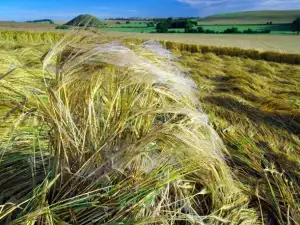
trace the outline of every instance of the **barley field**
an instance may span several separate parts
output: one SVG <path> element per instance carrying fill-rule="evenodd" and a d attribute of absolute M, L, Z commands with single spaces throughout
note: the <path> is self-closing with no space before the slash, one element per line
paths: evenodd
<path fill-rule="evenodd" d="M 149 34 L 145 33 L 107 32 L 109 36 L 135 38 L 154 39 L 156 40 L 177 42 L 191 44 L 208 45 L 226 47 L 234 47 L 246 49 L 254 49 L 262 51 L 274 51 L 279 52 L 300 53 L 299 36 L 295 35 L 246 35 L 240 34 L 236 35 L 224 34 L 159 34 L 153 33 Z"/>
<path fill-rule="evenodd" d="M 35 23 L 17 22 L 4 21 L 0 21 L 0 30 L 17 31 L 29 31 L 40 32 L 55 31 L 55 29 L 56 25 L 52 24 Z"/>
<path fill-rule="evenodd" d="M 7 224 L 247 224 L 300 224 L 300 138 L 300 66 L 191 50 L 195 46 L 181 48 L 175 43 L 140 40 L 88 33 L 70 33 L 67 37 L 57 33 L 0 32 L 0 223 Z"/>
<path fill-rule="evenodd" d="M 271 51 L 291 53 L 300 53 L 299 36 L 295 35 L 277 34 L 270 34 L 266 35 L 262 34 L 258 34 L 252 35 L 246 34 L 191 34 L 179 33 L 169 34 L 149 33 L 151 32 L 155 32 L 155 28 L 122 28 L 123 32 L 120 32 L 120 28 L 106 28 L 96 31 L 102 36 L 107 36 L 119 39 L 120 38 L 133 38 L 152 39 L 164 41 L 171 41 L 192 44 L 208 45 L 224 47 L 234 47 L 246 49 L 254 49 L 262 51 Z M 48 32 L 63 33 L 70 32 L 70 30 L 65 30 L 55 29 L 56 25 L 48 24 L 25 23 L 13 22 L 0 22 L 0 31 L 8 31 L 15 32 L 13 31 L 36 32 Z M 210 26 L 219 28 L 219 26 L 210 25 Z M 58 24 L 62 24 L 59 21 Z M 177 28 L 172 30 L 178 30 Z"/>

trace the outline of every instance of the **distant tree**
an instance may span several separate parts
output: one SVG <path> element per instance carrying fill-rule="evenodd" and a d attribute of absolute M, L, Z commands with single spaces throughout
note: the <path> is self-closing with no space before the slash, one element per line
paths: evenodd
<path fill-rule="evenodd" d="M 224 33 L 242 33 L 237 29 L 239 28 L 233 27 L 231 28 L 227 28 L 229 29 L 224 30 Z"/>
<path fill-rule="evenodd" d="M 170 28 L 173 22 L 173 18 L 172 17 L 168 17 L 170 18 L 167 18 L 166 22 L 168 23 L 169 27 Z"/>
<path fill-rule="evenodd" d="M 169 28 L 187 28 L 187 26 L 191 26 L 192 23 L 193 26 L 197 26 L 197 21 L 192 21 L 185 19 L 173 19 L 173 20 L 171 24 L 171 26 L 169 23 Z"/>
<path fill-rule="evenodd" d="M 248 30 L 244 30 L 243 33 L 246 34 L 267 34 L 271 33 L 271 30 L 258 30 L 246 29 Z"/>
<path fill-rule="evenodd" d="M 190 22 L 187 22 L 185 26 L 185 31 L 186 33 L 190 33 L 195 32 L 193 30 L 194 24 Z"/>
<path fill-rule="evenodd" d="M 114 23 L 116 24 L 122 24 L 118 21 L 116 22 Z"/>
<path fill-rule="evenodd" d="M 189 22 L 185 25 L 185 28 L 190 29 L 194 27 L 195 25 L 193 23 Z"/>
<path fill-rule="evenodd" d="M 157 24 L 156 29 L 158 33 L 167 33 L 168 32 L 169 24 L 165 21 L 163 22 L 161 22 Z"/>
<path fill-rule="evenodd" d="M 217 33 L 213 30 L 207 29 L 206 28 L 205 33 L 212 34 Z"/>
<path fill-rule="evenodd" d="M 198 25 L 198 22 L 196 21 L 191 20 L 187 22 L 194 24 L 192 25 L 196 26 Z"/>
<path fill-rule="evenodd" d="M 203 27 L 198 27 L 197 31 L 198 29 L 198 33 L 205 33 L 205 31 Z"/>
<path fill-rule="evenodd" d="M 130 21 L 126 21 L 126 24 L 130 24 Z"/>
<path fill-rule="evenodd" d="M 148 22 L 147 25 L 147 27 L 154 27 L 155 26 L 154 22 Z"/>
<path fill-rule="evenodd" d="M 297 32 L 298 36 L 300 32 L 300 17 L 298 18 L 294 21 L 293 22 L 292 26 L 293 24 L 292 28 L 293 26 L 293 32 Z"/>
<path fill-rule="evenodd" d="M 249 27 L 248 29 L 243 31 L 243 33 L 252 34 L 250 33 L 254 33 L 256 32 L 251 29 Z M 269 24 L 269 23 L 268 22 L 268 24 Z"/>

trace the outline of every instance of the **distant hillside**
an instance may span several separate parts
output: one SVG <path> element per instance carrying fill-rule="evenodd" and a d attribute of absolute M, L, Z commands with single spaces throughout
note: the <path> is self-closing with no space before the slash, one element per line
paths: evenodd
<path fill-rule="evenodd" d="M 27 21 L 27 23 L 37 23 L 50 24 L 54 24 L 54 22 L 50 19 L 43 19 L 39 20 Z"/>
<path fill-rule="evenodd" d="M 100 26 L 104 24 L 101 20 L 94 16 L 88 14 L 84 14 L 76 17 L 70 21 L 65 24 L 65 25 L 76 26 L 83 26 L 92 27 L 96 27 Z"/>
<path fill-rule="evenodd" d="M 300 10 L 279 10 L 277 11 L 251 11 L 243 12 L 229 13 L 210 16 L 201 19 L 199 23 L 210 24 L 265 24 L 272 21 L 274 23 L 272 24 L 285 23 L 290 23 L 298 17 L 300 17 Z"/>

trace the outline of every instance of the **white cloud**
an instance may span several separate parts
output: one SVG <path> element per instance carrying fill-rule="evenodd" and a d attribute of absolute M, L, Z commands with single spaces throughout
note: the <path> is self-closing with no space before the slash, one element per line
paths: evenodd
<path fill-rule="evenodd" d="M 206 5 L 208 6 L 220 3 L 223 3 L 227 1 L 225 0 L 178 0 L 179 2 L 188 4 L 192 6 L 196 6 L 197 8 L 197 6 Z"/>
<path fill-rule="evenodd" d="M 300 0 L 264 0 L 260 1 L 257 1 L 257 8 L 262 9 L 272 9 L 274 10 L 279 9 L 277 10 L 284 9 L 296 9 L 300 7 Z"/>
<path fill-rule="evenodd" d="M 189 5 L 199 10 L 200 13 L 206 15 L 211 14 L 231 12 L 238 11 L 263 10 L 274 10 L 295 9 L 300 8 L 300 0 L 177 0 L 178 2 Z"/>

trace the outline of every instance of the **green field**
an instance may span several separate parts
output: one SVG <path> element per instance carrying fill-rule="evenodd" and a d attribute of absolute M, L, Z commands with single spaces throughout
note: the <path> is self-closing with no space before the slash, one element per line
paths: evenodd
<path fill-rule="evenodd" d="M 286 10 L 288 11 L 281 10 L 277 10 L 279 11 L 256 11 L 242 12 L 222 14 L 209 16 L 204 18 L 200 19 L 200 23 L 209 25 L 220 24 L 267 24 L 265 23 L 272 21 L 274 25 L 275 24 L 281 24 L 290 23 L 300 16 L 300 10 Z"/>
<path fill-rule="evenodd" d="M 300 66 L 263 61 L 240 57 L 218 56 L 212 53 L 193 53 L 184 50 L 168 52 L 155 42 L 143 42 L 139 39 L 96 34 L 89 32 L 70 34 L 63 39 L 60 33 L 0 32 L 0 39 L 0 200 L 0 224 L 130 224 L 197 224 L 220 225 L 299 224 L 300 218 L 300 137 Z M 185 45 L 191 49 L 193 45 Z"/>
<path fill-rule="evenodd" d="M 248 25 L 247 24 L 243 25 L 203 25 L 202 27 L 205 29 L 210 29 L 215 31 L 222 32 L 227 29 L 230 28 L 235 27 L 239 29 L 239 31 L 243 32 L 244 30 L 251 29 L 254 31 L 266 30 L 270 30 L 271 32 L 271 34 L 295 34 L 292 32 L 292 28 L 290 24 L 282 24 L 266 25 L 252 24 Z"/>
<path fill-rule="evenodd" d="M 209 29 L 218 32 L 222 32 L 228 28 L 237 27 L 241 32 L 248 29 L 257 30 L 270 30 L 272 34 L 292 34 L 292 29 L 290 24 L 298 17 L 300 17 L 300 10 L 290 10 L 286 11 L 258 11 L 231 13 L 211 16 L 199 19 L 197 24 L 205 29 Z M 109 31 L 128 32 L 142 32 L 146 33 L 155 32 L 155 28 L 147 28 L 146 22 L 130 21 L 130 24 L 126 24 L 125 21 L 118 21 L 122 24 L 117 24 L 113 21 L 109 21 L 106 26 L 103 30 Z M 176 29 L 180 32 L 184 32 L 184 29 Z M 272 22 L 272 25 L 267 25 L 266 22 Z M 141 28 L 145 27 L 145 29 Z"/>
<path fill-rule="evenodd" d="M 263 25 L 255 24 L 233 25 L 201 25 L 201 21 L 199 25 L 205 29 L 208 29 L 213 30 L 220 33 L 229 28 L 235 27 L 239 29 L 239 31 L 243 32 L 244 30 L 251 29 L 254 31 L 269 30 L 271 31 L 271 34 L 289 34 L 294 35 L 290 24 L 285 24 Z M 155 33 L 156 31 L 155 27 L 140 27 L 140 24 L 125 24 L 128 25 L 122 24 L 115 24 L 111 25 L 107 25 L 107 27 L 100 29 L 105 31 L 124 32 L 151 33 Z M 169 29 L 169 33 L 174 31 L 182 33 L 184 33 L 184 29 Z"/>

